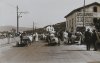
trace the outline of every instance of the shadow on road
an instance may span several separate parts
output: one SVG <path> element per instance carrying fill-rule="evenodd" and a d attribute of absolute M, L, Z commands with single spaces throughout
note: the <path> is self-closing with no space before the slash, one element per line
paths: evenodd
<path fill-rule="evenodd" d="M 20 45 L 15 45 L 12 47 L 29 47 L 22 44 Z"/>

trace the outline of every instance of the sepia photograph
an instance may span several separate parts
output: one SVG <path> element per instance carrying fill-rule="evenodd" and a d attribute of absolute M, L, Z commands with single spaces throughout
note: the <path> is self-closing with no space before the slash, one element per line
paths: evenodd
<path fill-rule="evenodd" d="M 100 63 L 100 0 L 0 0 L 0 63 Z"/>

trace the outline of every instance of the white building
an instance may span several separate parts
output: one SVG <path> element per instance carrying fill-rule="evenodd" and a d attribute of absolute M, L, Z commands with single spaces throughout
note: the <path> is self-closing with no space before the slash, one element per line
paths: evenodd
<path fill-rule="evenodd" d="M 54 27 L 51 25 L 47 27 L 46 26 L 46 31 L 50 32 L 51 33 L 55 33 Z"/>
<path fill-rule="evenodd" d="M 95 21 L 97 21 L 97 19 L 100 19 L 100 3 L 95 2 L 93 3 L 92 3 L 88 5 L 84 6 L 86 7 L 81 7 L 74 10 L 64 17 L 65 19 L 66 17 L 66 30 L 76 32 L 74 31 L 82 29 L 83 25 L 83 21 L 84 22 L 84 26 L 87 27 L 91 26 L 89 27 L 93 26 Z M 85 12 L 83 11 L 85 8 Z M 83 20 L 83 18 L 84 18 L 84 19 Z"/>

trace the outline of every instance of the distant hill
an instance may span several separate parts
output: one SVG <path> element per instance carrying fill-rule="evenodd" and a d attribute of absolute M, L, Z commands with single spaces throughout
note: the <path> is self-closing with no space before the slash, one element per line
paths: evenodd
<path fill-rule="evenodd" d="M 12 29 L 16 29 L 16 27 L 14 26 L 0 26 L 0 32 L 5 31 L 11 31 Z M 30 30 L 33 28 L 23 27 L 19 27 L 19 31 L 23 31 Z"/>

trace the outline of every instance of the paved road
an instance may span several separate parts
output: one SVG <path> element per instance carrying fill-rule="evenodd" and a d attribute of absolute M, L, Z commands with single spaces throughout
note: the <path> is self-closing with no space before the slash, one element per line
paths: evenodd
<path fill-rule="evenodd" d="M 44 42 L 40 41 L 41 42 L 36 42 L 31 45 L 28 47 L 12 47 L 12 44 L 9 45 L 11 46 L 5 46 L 7 47 L 0 48 L 0 63 L 100 63 L 100 52 L 98 51 L 91 51 L 93 50 L 89 51 L 86 51 L 86 47 L 83 45 L 70 45 L 64 46 L 66 45 L 56 46 L 46 46 Z"/>

